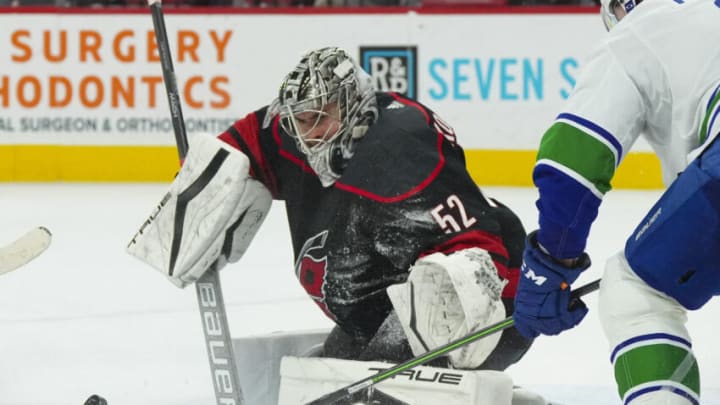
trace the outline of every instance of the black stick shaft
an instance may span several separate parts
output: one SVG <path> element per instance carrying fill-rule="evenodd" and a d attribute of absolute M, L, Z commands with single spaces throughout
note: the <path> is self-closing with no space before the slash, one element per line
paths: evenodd
<path fill-rule="evenodd" d="M 202 320 L 203 329 L 217 405 L 243 405 L 244 403 L 237 370 L 223 296 L 218 272 L 213 264 L 200 278 L 195 284 L 199 308 Z M 149 0 L 155 34 L 158 47 L 178 153 L 181 162 L 186 157 L 189 148 L 173 64 L 160 0 Z"/>
<path fill-rule="evenodd" d="M 181 160 L 184 159 L 188 151 L 188 143 L 179 94 L 177 88 L 177 83 L 172 61 L 161 3 L 155 0 L 150 6 L 155 34 L 162 68 L 163 75 L 171 116 L 178 153 Z"/>

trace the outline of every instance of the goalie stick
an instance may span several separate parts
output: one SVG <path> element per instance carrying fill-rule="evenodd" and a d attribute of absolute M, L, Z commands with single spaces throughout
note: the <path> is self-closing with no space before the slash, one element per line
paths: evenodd
<path fill-rule="evenodd" d="M 237 371 L 218 271 L 213 263 L 195 284 L 199 307 L 202 320 L 204 336 L 212 375 L 216 401 L 218 405 L 240 405 L 244 404 Z M 160 0 L 148 0 L 153 20 L 153 26 L 156 38 L 175 137 L 179 157 L 182 163 L 188 151 L 188 143 L 177 86 L 167 34 Z"/>
<path fill-rule="evenodd" d="M 428 362 L 461 347 L 488 336 L 508 328 L 514 325 L 514 320 L 511 316 L 503 320 L 432 350 L 426 353 L 359 381 L 327 394 L 317 399 L 307 403 L 304 405 L 325 405 L 334 404 L 346 400 L 362 390 L 369 389 L 376 384 L 393 377 L 404 371 Z M 572 307 L 583 296 L 598 289 L 600 285 L 600 279 L 582 286 L 572 292 L 572 297 L 569 305 Z"/>
<path fill-rule="evenodd" d="M 0 249 L 0 274 L 4 274 L 14 270 L 26 264 L 41 254 L 48 248 L 51 241 L 51 232 L 46 228 L 41 226 L 31 230 L 9 244 Z"/>

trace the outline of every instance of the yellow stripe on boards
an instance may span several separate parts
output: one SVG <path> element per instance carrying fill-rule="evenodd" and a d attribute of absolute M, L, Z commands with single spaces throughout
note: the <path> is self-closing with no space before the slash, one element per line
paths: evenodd
<path fill-rule="evenodd" d="M 612 182 L 613 187 L 628 189 L 662 189 L 664 186 L 662 181 L 661 166 L 659 160 L 654 154 L 647 152 L 637 153 L 630 153 L 622 162 Z"/>
<path fill-rule="evenodd" d="M 90 146 L 68 145 L 0 145 L 0 181 L 38 182 L 55 181 L 83 182 L 170 182 L 179 168 L 177 152 L 175 146 Z M 466 153 L 467 166 L 473 179 L 480 185 L 497 186 L 532 186 L 532 171 L 535 161 L 536 151 L 468 149 Z M 656 189 L 662 187 L 660 168 L 657 158 L 650 153 L 639 152 L 630 154 L 626 157 L 612 182 L 614 188 Z"/>
<path fill-rule="evenodd" d="M 475 150 L 465 150 L 466 160 L 466 165 L 472 177 L 478 185 L 501 186 L 533 186 L 532 179 L 532 172 L 535 162 L 537 151 L 497 150 Z M 612 181 L 613 188 L 656 189 L 663 187 L 659 160 L 652 153 L 646 152 L 631 153 L 625 158 Z"/>
<path fill-rule="evenodd" d="M 176 148 L 172 146 L 89 146 L 67 145 L 0 145 L 0 181 L 40 182 L 53 181 L 84 182 L 167 182 L 172 180 L 179 167 L 179 162 Z"/>

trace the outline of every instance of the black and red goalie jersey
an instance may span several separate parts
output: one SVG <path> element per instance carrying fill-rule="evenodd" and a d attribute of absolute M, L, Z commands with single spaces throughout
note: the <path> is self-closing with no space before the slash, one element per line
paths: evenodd
<path fill-rule="evenodd" d="M 436 252 L 448 253 L 471 247 L 480 247 L 490 253 L 500 276 L 509 281 L 502 293 L 507 306 L 515 294 L 525 233 L 520 221 L 512 211 L 498 202 L 485 197 L 467 172 L 463 150 L 456 142 L 454 132 L 428 108 L 417 102 L 392 93 L 377 93 L 378 118 L 360 141 L 338 180 L 330 187 L 324 187 L 291 136 L 279 124 L 279 117 L 265 117 L 269 110 L 265 107 L 239 120 L 218 137 L 245 153 L 251 160 L 251 175 L 263 182 L 277 199 L 285 201 L 295 256 L 295 273 L 303 287 L 321 309 L 349 335 L 371 337 L 393 308 L 385 290 L 387 286 L 405 281 L 414 262 L 420 257 Z"/>

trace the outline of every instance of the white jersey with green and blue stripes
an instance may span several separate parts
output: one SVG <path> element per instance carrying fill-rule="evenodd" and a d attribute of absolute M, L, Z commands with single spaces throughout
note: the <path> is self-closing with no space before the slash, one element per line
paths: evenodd
<path fill-rule="evenodd" d="M 594 51 L 586 64 L 564 109 L 544 135 L 539 150 L 533 177 L 539 192 L 540 227 L 539 242 L 554 256 L 560 258 L 577 257 L 584 251 L 588 233 L 604 194 L 611 189 L 611 181 L 618 166 L 639 137 L 643 136 L 661 161 L 664 181 L 668 185 L 690 162 L 689 153 L 700 146 L 720 128 L 716 118 L 720 106 L 717 87 L 720 82 L 720 50 L 715 46 L 702 46 L 716 36 L 720 19 L 720 7 L 712 0 L 646 0 L 624 18 Z"/>

